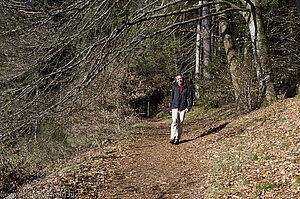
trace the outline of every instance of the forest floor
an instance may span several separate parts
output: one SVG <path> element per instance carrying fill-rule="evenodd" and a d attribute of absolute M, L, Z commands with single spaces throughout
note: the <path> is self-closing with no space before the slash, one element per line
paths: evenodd
<path fill-rule="evenodd" d="M 196 108 L 186 115 L 183 137 L 178 145 L 169 144 L 170 126 L 171 121 L 170 116 L 159 119 L 148 119 L 130 128 L 130 134 L 125 141 L 116 145 L 109 145 L 103 148 L 90 151 L 71 161 L 70 165 L 43 179 L 38 180 L 24 187 L 16 196 L 30 198 L 300 198 L 300 173 L 299 169 L 300 135 L 300 100 L 296 98 L 277 101 L 268 107 L 245 114 L 238 114 L 232 106 L 225 106 L 221 108 L 205 111 Z"/>

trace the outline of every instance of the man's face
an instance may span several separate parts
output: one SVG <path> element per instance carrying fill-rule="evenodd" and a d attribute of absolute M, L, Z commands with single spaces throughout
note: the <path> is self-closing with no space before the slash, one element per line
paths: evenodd
<path fill-rule="evenodd" d="M 180 75 L 176 77 L 177 82 L 179 86 L 182 86 L 183 84 L 183 80 L 182 75 L 181 77 Z"/>

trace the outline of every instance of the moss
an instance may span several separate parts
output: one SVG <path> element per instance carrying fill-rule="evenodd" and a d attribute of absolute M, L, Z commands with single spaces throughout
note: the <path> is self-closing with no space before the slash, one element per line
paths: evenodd
<path fill-rule="evenodd" d="M 296 184 L 300 185 L 300 176 L 296 176 L 296 183 L 295 181 Z"/>
<path fill-rule="evenodd" d="M 74 165 L 70 166 L 68 169 L 67 167 L 67 171 L 68 171 L 78 168 L 78 166 L 77 165 Z"/>
<path fill-rule="evenodd" d="M 262 183 L 258 183 L 257 188 L 257 189 L 262 190 L 268 191 L 266 190 L 270 189 L 273 189 L 277 187 L 278 185 L 276 183 L 264 182 L 260 182 Z"/>

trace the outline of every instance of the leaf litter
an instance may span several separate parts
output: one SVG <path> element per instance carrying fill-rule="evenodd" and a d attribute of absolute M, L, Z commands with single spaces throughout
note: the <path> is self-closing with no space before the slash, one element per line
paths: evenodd
<path fill-rule="evenodd" d="M 69 166 L 43 179 L 37 180 L 20 189 L 20 193 L 27 193 L 27 198 L 36 198 L 44 196 L 48 198 L 300 198 L 300 190 L 299 154 L 300 150 L 299 117 L 299 109 L 300 100 L 296 98 L 279 101 L 265 108 L 246 114 L 240 114 L 234 111 L 234 107 L 228 106 L 204 112 L 196 108 L 187 115 L 184 128 L 185 132 L 179 145 L 168 144 L 169 134 L 170 117 L 166 120 L 145 120 L 142 124 L 148 128 L 142 128 L 126 141 L 115 145 L 109 145 L 101 149 L 94 149 L 81 155 L 70 162 Z"/>

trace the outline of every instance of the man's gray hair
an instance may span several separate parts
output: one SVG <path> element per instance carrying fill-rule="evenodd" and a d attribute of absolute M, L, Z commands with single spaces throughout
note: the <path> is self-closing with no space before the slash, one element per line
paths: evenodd
<path fill-rule="evenodd" d="M 183 79 L 184 77 L 182 74 L 178 74 L 174 77 L 177 78 L 179 76 L 181 76 Z"/>

